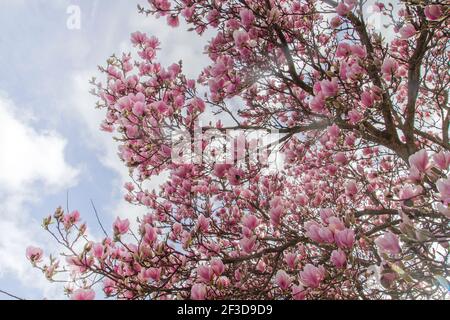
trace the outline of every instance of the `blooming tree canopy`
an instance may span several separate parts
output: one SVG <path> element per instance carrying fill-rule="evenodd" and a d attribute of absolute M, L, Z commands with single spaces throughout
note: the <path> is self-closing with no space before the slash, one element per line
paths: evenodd
<path fill-rule="evenodd" d="M 131 182 L 125 185 L 126 201 L 146 209 L 147 214 L 136 222 L 118 218 L 99 243 L 90 240 L 78 212 L 64 212 L 61 208 L 44 220 L 44 226 L 64 248 L 65 265 L 53 256 L 45 260 L 41 249 L 29 248 L 26 256 L 52 280 L 60 273 L 70 269 L 74 281 L 67 288 L 67 294 L 74 299 L 93 299 L 96 284 L 102 288 L 106 296 L 124 299 L 367 299 L 442 298 L 448 295 L 450 218 L 449 67 L 450 11 L 444 0 L 404 1 L 388 4 L 351 0 L 150 0 L 139 12 L 166 20 L 171 27 L 178 27 L 182 19 L 201 37 L 207 29 L 213 36 L 205 50 L 211 62 L 194 80 L 184 76 L 182 61 L 165 67 L 157 61 L 159 45 L 158 38 L 140 32 L 132 33 L 131 40 L 136 52 L 111 57 L 100 69 L 104 76 L 102 83 L 93 79 L 94 92 L 99 98 L 98 107 L 106 110 L 106 118 L 100 128 L 113 134 L 120 143 L 119 156 L 130 170 Z M 280 154 L 282 161 L 249 161 L 251 140 L 236 141 L 252 132 L 277 132 L 277 138 L 269 143 L 267 154 Z M 220 160 L 221 138 L 239 132 L 233 143 L 232 159 Z M 164 173 L 169 177 L 157 190 L 147 190 L 144 183 Z M 186 132 L 190 148 L 175 148 L 173 132 Z M 379 25 L 368 23 L 371 13 L 379 16 Z M 188 157 L 194 149 L 200 150 L 200 156 Z M 208 135 L 212 131 L 219 138 Z"/>

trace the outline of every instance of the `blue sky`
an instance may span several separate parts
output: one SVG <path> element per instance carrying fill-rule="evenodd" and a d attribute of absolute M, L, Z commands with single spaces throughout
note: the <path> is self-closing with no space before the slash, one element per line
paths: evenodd
<path fill-rule="evenodd" d="M 94 108 L 96 99 L 89 94 L 90 87 L 88 80 L 93 76 L 99 76 L 96 65 L 103 64 L 111 54 L 130 51 L 129 34 L 140 29 L 161 39 L 163 51 L 159 54 L 162 64 L 169 64 L 183 59 L 186 74 L 193 78 L 209 61 L 201 55 L 208 37 L 201 38 L 183 28 L 175 29 L 166 26 L 165 21 L 140 15 L 136 8 L 138 3 L 143 4 L 147 1 L 129 0 L 61 0 L 55 1 L 33 0 L 2 0 L 0 4 L 0 18 L 2 30 L 0 37 L 0 229 L 0 288 L 27 299 L 63 298 L 61 286 L 47 282 L 39 271 L 33 270 L 25 257 L 25 248 L 31 244 L 43 247 L 47 254 L 60 252 L 40 226 L 41 220 L 59 205 L 65 206 L 67 190 L 69 194 L 70 209 L 78 209 L 91 227 L 90 232 L 94 238 L 100 235 L 90 203 L 90 198 L 94 201 L 104 223 L 109 226 L 117 215 L 133 219 L 142 213 L 141 209 L 128 206 L 122 199 L 122 186 L 127 180 L 127 171 L 116 155 L 116 147 L 110 135 L 102 132 L 98 128 L 103 116 L 102 112 Z M 67 27 L 68 14 L 66 9 L 75 5 L 80 9 L 81 29 L 72 30 Z"/>

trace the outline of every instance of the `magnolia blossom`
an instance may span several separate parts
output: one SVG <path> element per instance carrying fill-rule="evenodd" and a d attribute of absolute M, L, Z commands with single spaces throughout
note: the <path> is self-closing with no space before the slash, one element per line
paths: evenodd
<path fill-rule="evenodd" d="M 341 16 L 346 16 L 351 10 L 351 8 L 344 3 L 342 1 L 341 4 L 340 2 L 336 8 L 336 12 Z"/>
<path fill-rule="evenodd" d="M 26 250 L 26 255 L 27 259 L 34 263 L 36 263 L 42 261 L 43 254 L 43 250 L 40 248 L 29 246 Z"/>
<path fill-rule="evenodd" d="M 79 211 L 76 210 L 72 212 L 65 215 L 63 219 L 65 227 L 68 228 L 79 221 L 80 219 L 80 215 Z"/>
<path fill-rule="evenodd" d="M 399 194 L 400 201 L 401 200 L 405 200 L 412 199 L 420 195 L 423 191 L 422 187 L 420 186 L 415 186 L 407 185 L 402 188 Z"/>
<path fill-rule="evenodd" d="M 195 284 L 192 286 L 191 293 L 191 299 L 194 300 L 204 300 L 206 299 L 207 291 L 205 285 L 201 284 Z"/>
<path fill-rule="evenodd" d="M 446 151 L 441 151 L 441 152 L 434 154 L 433 157 L 434 162 L 437 166 L 438 168 L 442 170 L 446 170 L 449 169 L 450 165 L 450 152 Z"/>
<path fill-rule="evenodd" d="M 295 300 L 304 300 L 306 295 L 306 293 L 304 290 L 303 286 L 299 285 L 293 285 L 292 288 L 292 295 Z"/>
<path fill-rule="evenodd" d="M 114 232 L 119 235 L 122 235 L 128 232 L 130 223 L 128 219 L 121 220 L 118 216 L 115 221 L 113 227 L 114 228 Z"/>
<path fill-rule="evenodd" d="M 259 224 L 259 221 L 257 217 L 253 215 L 248 215 L 244 217 L 242 221 L 244 226 L 251 230 L 255 229 Z"/>
<path fill-rule="evenodd" d="M 382 74 L 389 75 L 396 72 L 398 66 L 398 62 L 395 60 L 391 58 L 386 58 L 384 61 L 382 66 L 381 67 Z"/>
<path fill-rule="evenodd" d="M 446 205 L 449 205 L 450 203 L 450 178 L 446 178 L 448 179 L 441 179 L 437 181 L 436 186 L 440 194 L 440 198 L 442 202 Z"/>
<path fill-rule="evenodd" d="M 279 270 L 276 275 L 275 280 L 276 284 L 283 290 L 284 290 L 288 289 L 292 281 L 289 275 L 283 270 Z"/>
<path fill-rule="evenodd" d="M 219 276 L 224 273 L 225 269 L 225 267 L 221 259 L 216 258 L 211 261 L 211 267 L 215 274 L 215 275 Z"/>
<path fill-rule="evenodd" d="M 401 250 L 398 237 L 394 234 L 392 232 L 388 231 L 382 236 L 381 236 L 375 240 L 375 242 L 382 252 L 387 252 L 393 254 L 398 254 L 402 251 Z"/>
<path fill-rule="evenodd" d="M 72 300 L 94 300 L 95 298 L 95 292 L 91 289 L 79 289 L 75 291 L 74 292 L 72 295 Z"/>
<path fill-rule="evenodd" d="M 347 229 L 343 229 L 345 230 L 338 231 L 335 233 L 335 237 L 336 243 L 340 248 L 350 248 L 353 246 L 355 239 L 355 235 L 353 230 Z"/>
<path fill-rule="evenodd" d="M 442 6 L 440 5 L 430 5 L 426 6 L 424 11 L 427 18 L 428 19 L 434 21 L 439 19 L 442 15 Z"/>
<path fill-rule="evenodd" d="M 346 256 L 344 252 L 340 249 L 336 250 L 334 250 L 331 254 L 331 262 L 338 268 L 342 268 L 345 266 L 346 262 Z"/>
<path fill-rule="evenodd" d="M 400 34 L 403 39 L 407 39 L 415 35 L 416 31 L 415 27 L 410 23 L 402 27 L 399 31 Z"/>
<path fill-rule="evenodd" d="M 211 282 L 212 279 L 214 275 L 214 271 L 212 268 L 205 266 L 200 266 L 197 270 L 198 275 L 201 281 L 207 283 Z"/>
<path fill-rule="evenodd" d="M 300 276 L 303 283 L 307 286 L 313 288 L 317 288 L 324 279 L 325 277 L 325 270 L 322 266 L 318 267 L 316 267 L 311 264 L 307 264 L 304 268 L 303 271 L 300 272 Z"/>
<path fill-rule="evenodd" d="M 256 237 L 253 237 L 249 238 L 243 238 L 240 242 L 240 244 L 245 253 L 252 253 L 255 247 L 256 243 Z"/>
<path fill-rule="evenodd" d="M 429 158 L 427 153 L 426 150 L 420 150 L 409 157 L 409 162 L 410 166 L 415 168 L 420 172 L 424 172 L 428 170 L 430 166 Z"/>
<path fill-rule="evenodd" d="M 240 15 L 241 21 L 244 27 L 249 28 L 253 22 L 255 18 L 255 17 L 252 11 L 247 9 L 243 9 L 240 11 Z"/>
<path fill-rule="evenodd" d="M 297 259 L 297 255 L 293 253 L 288 253 L 285 257 L 286 264 L 287 264 L 289 268 L 294 269 L 296 265 Z"/>

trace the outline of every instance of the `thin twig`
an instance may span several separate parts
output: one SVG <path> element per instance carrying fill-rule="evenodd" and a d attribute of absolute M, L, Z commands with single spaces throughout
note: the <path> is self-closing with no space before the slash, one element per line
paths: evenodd
<path fill-rule="evenodd" d="M 20 300 L 26 300 L 24 299 L 19 297 L 5 291 L 1 290 L 0 289 L 0 293 L 4 294 L 15 299 Z"/>
<path fill-rule="evenodd" d="M 108 239 L 109 236 L 102 224 L 97 211 L 93 201 L 94 200 L 90 199 L 91 203 L 92 206 L 96 216 L 98 222 L 103 232 Z"/>

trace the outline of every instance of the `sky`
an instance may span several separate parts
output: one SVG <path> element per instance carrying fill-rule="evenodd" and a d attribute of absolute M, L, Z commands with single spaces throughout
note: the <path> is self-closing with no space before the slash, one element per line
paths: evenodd
<path fill-rule="evenodd" d="M 186 31 L 185 25 L 175 29 L 168 27 L 164 21 L 137 13 L 137 4 L 145 5 L 146 1 L 132 0 L 0 0 L 0 18 L 2 30 L 0 37 L 0 263 L 0 289 L 26 299 L 64 299 L 61 285 L 47 282 L 39 270 L 34 270 L 25 257 L 25 248 L 30 245 L 42 247 L 47 255 L 61 251 L 41 227 L 42 219 L 52 213 L 59 206 L 66 207 L 67 199 L 70 210 L 78 209 L 90 227 L 89 232 L 95 238 L 101 235 L 90 201 L 94 202 L 103 224 L 110 226 L 117 215 L 132 219 L 144 213 L 138 208 L 129 206 L 123 199 L 123 184 L 129 180 L 127 170 L 117 156 L 117 146 L 110 135 L 99 130 L 104 113 L 95 108 L 96 97 L 90 95 L 89 79 L 93 76 L 101 77 L 97 69 L 112 54 L 132 51 L 129 40 L 131 33 L 138 30 L 158 37 L 162 44 L 159 59 L 165 66 L 183 59 L 185 74 L 195 79 L 199 71 L 208 64 L 208 60 L 202 53 L 208 39 Z M 8 299 L 8 296 L 0 294 L 0 299 Z M 155 187 L 162 181 L 154 181 Z"/>

